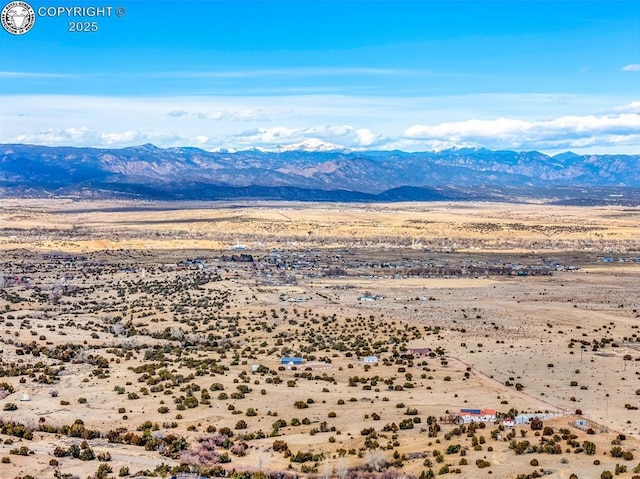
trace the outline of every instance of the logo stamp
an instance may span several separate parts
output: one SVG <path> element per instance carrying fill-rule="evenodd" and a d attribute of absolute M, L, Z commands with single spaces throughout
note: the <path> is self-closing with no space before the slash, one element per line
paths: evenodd
<path fill-rule="evenodd" d="M 31 30 L 35 23 L 35 12 L 29 4 L 23 1 L 12 1 L 6 5 L 2 10 L 0 20 L 3 28 L 9 33 L 13 35 L 22 35 Z"/>

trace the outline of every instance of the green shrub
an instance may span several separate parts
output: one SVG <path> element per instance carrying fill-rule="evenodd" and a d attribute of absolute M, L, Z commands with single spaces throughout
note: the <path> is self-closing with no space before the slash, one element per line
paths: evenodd
<path fill-rule="evenodd" d="M 398 424 L 399 428 L 404 430 L 408 429 L 412 429 L 414 426 L 414 424 L 412 420 L 410 419 L 405 419 Z"/>
<path fill-rule="evenodd" d="M 276 452 L 282 452 L 289 449 L 288 444 L 284 441 L 280 440 L 276 440 L 273 442 L 272 449 Z"/>
<path fill-rule="evenodd" d="M 590 455 L 594 455 L 596 451 L 596 444 L 590 441 L 584 441 L 583 443 L 583 447 L 585 454 Z"/>

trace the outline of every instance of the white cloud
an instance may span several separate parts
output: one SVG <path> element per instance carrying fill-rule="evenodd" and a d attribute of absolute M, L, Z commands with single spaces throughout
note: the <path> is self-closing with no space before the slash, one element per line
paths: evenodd
<path fill-rule="evenodd" d="M 624 113 L 615 115 L 593 116 L 568 116 L 542 121 L 526 121 L 517 119 L 503 118 L 492 120 L 471 120 L 430 125 L 413 125 L 404 132 L 405 139 L 421 142 L 428 146 L 472 146 L 499 149 L 532 149 L 545 150 L 563 148 L 584 148 L 593 146 L 640 145 L 640 115 L 633 113 Z"/>
<path fill-rule="evenodd" d="M 355 131 L 357 142 L 361 147 L 366 147 L 381 143 L 384 138 L 382 135 L 379 135 L 370 130 L 365 128 L 362 128 Z"/>
<path fill-rule="evenodd" d="M 167 113 L 167 116 L 179 118 L 180 117 L 188 116 L 189 114 L 190 113 L 184 110 L 173 110 Z"/>
<path fill-rule="evenodd" d="M 115 132 L 98 132 L 86 127 L 72 128 L 42 130 L 27 134 L 23 134 L 9 140 L 10 143 L 16 143 L 35 144 L 51 146 L 70 146 L 103 147 L 123 147 L 148 143 L 152 143 L 167 146 L 173 146 L 184 145 L 193 140 L 194 143 L 198 142 L 198 138 L 182 138 L 176 135 L 145 132 L 134 130 Z"/>
<path fill-rule="evenodd" d="M 161 134 L 153 134 L 142 132 L 135 130 L 128 130 L 130 131 L 103 133 L 99 134 L 101 145 L 107 146 L 118 145 L 127 145 L 145 143 L 157 141 L 165 142 L 178 139 L 176 136 Z"/>
<path fill-rule="evenodd" d="M 628 64 L 622 68 L 622 71 L 628 72 L 631 71 L 636 72 L 640 72 L 640 64 Z"/>
<path fill-rule="evenodd" d="M 228 139 L 232 144 L 248 147 L 262 147 L 267 148 L 282 145 L 301 143 L 310 140 L 317 140 L 342 146 L 348 148 L 371 148 L 380 146 L 389 139 L 382 135 L 365 128 L 357 129 L 348 125 L 334 125 L 299 129 L 282 127 L 259 128 L 241 133 L 233 136 Z"/>
<path fill-rule="evenodd" d="M 326 144 L 331 143 L 339 147 L 354 148 L 370 148 L 382 145 L 389 139 L 366 128 L 357 129 L 347 125 L 337 125 L 299 129 L 282 127 L 260 128 L 233 135 L 223 139 L 205 135 L 187 136 L 131 130 L 108 132 L 99 132 L 86 127 L 58 129 L 50 129 L 22 135 L 9 139 L 8 143 L 17 143 L 38 144 L 52 146 L 63 146 L 122 147 L 150 143 L 165 147 L 193 145 L 209 149 L 225 146 L 236 148 L 251 148 L 255 147 L 268 148 L 311 142 Z"/>
<path fill-rule="evenodd" d="M 625 113 L 635 113 L 640 114 L 640 101 L 635 101 L 623 106 L 614 108 L 613 110 L 614 112 Z"/>
<path fill-rule="evenodd" d="M 4 71 L 0 71 L 0 78 L 25 78 L 29 79 L 38 78 L 45 78 L 54 79 L 52 78 L 66 79 L 75 77 L 75 75 L 71 74 L 52 73 L 44 72 L 26 72 Z"/>
<path fill-rule="evenodd" d="M 2 95 L 2 114 L 0 118 L 0 143 L 19 142 L 52 145 L 114 147 L 129 146 L 149 142 L 161 147 L 196 146 L 206 149 L 226 148 L 243 149 L 256 147 L 269 148 L 299 144 L 307 141 L 329 143 L 355 149 L 399 149 L 411 151 L 470 146 L 548 151 L 568 149 L 583 153 L 615 152 L 636 153 L 640 152 L 640 100 L 632 97 L 599 97 L 558 94 L 495 94 L 440 97 L 383 97 L 323 95 L 223 97 L 147 97 L 125 99 L 108 97 L 37 95 Z"/>
<path fill-rule="evenodd" d="M 362 67 L 291 67 L 287 68 L 255 69 L 251 70 L 212 70 L 208 71 L 158 72 L 128 73 L 128 77 L 151 79 L 169 79 L 173 78 L 188 79 L 249 79 L 269 77 L 298 78 L 353 76 L 456 76 L 450 73 L 446 73 L 415 69 Z M 73 73 L 35 72 L 21 71 L 0 71 L 0 78 L 34 78 L 65 79 L 69 78 L 82 79 L 106 79 L 121 78 L 123 72 Z"/>
<path fill-rule="evenodd" d="M 339 67 L 292 67 L 290 68 L 280 68 L 245 70 L 224 70 L 172 72 L 156 72 L 135 74 L 136 77 L 149 78 L 189 78 L 204 79 L 208 78 L 215 79 L 238 79 L 268 77 L 309 77 L 342 76 L 432 76 L 436 75 L 441 76 L 446 74 L 432 72 L 424 70 L 393 68 Z M 108 77 L 114 75 L 110 73 L 103 73 L 102 76 Z"/>
<path fill-rule="evenodd" d="M 228 119 L 235 121 L 268 121 L 270 114 L 270 112 L 263 110 L 255 110 L 250 108 L 246 108 L 239 111 L 232 113 L 228 114 Z"/>
<path fill-rule="evenodd" d="M 204 120 L 221 121 L 221 120 L 250 122 L 253 121 L 270 121 L 271 117 L 284 115 L 289 110 L 283 109 L 278 110 L 274 109 L 260 109 L 244 108 L 244 109 L 232 111 L 222 111 L 218 110 L 205 112 L 201 111 L 171 110 L 165 115 L 175 118 L 185 118 L 190 117 Z"/>
<path fill-rule="evenodd" d="M 218 121 L 223 119 L 226 115 L 225 112 L 217 111 L 213 111 L 215 112 L 206 112 L 208 113 L 201 112 L 193 113 L 192 115 L 199 119 L 210 120 Z"/>
<path fill-rule="evenodd" d="M 83 146 L 88 142 L 92 142 L 96 140 L 98 136 L 85 127 L 73 128 L 40 130 L 29 134 L 22 134 L 15 137 L 9 142 L 16 143 L 39 144 L 46 145 L 64 145 Z"/>

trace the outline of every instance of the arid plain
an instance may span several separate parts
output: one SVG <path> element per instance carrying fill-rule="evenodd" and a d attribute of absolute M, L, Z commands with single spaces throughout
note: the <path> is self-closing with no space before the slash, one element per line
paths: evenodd
<path fill-rule="evenodd" d="M 221 475 L 235 471 L 327 477 L 497 477 L 600 478 L 609 473 L 630 478 L 640 474 L 640 336 L 640 207 L 564 207 L 535 204 L 443 203 L 343 204 L 250 202 L 190 203 L 4 199 L 0 201 L 0 424 L 0 478 L 168 476 L 181 470 Z M 477 426 L 450 424 L 463 408 L 497 410 L 497 418 Z M 529 423 L 506 428 L 501 421 L 521 413 L 543 416 L 543 430 Z M 302 365 L 279 364 L 282 357 L 302 357 Z"/>

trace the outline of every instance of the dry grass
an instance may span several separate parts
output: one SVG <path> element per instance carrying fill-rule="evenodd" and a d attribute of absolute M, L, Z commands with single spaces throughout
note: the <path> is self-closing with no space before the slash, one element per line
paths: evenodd
<path fill-rule="evenodd" d="M 186 203 L 78 202 L 70 200 L 4 200 L 0 201 L 0 223 L 5 225 L 4 233 L 0 231 L 0 248 L 9 249 L 27 245 L 31 248 L 76 251 L 128 248 L 163 249 L 216 249 L 228 247 L 240 239 L 252 248 L 260 249 L 286 246 L 353 247 L 410 247 L 433 250 L 452 249 L 459 251 L 521 251 L 595 250 L 638 248 L 639 208 L 603 208 L 557 207 L 490 203 L 468 204 L 445 203 L 366 205 L 283 203 Z"/>
<path fill-rule="evenodd" d="M 277 437 L 248 440 L 247 456 L 232 456 L 228 467 L 281 470 L 293 463 L 271 448 L 275 439 L 285 440 L 291 451 L 325 452 L 332 470 L 366 461 L 347 451 L 366 453 L 364 429 L 374 427 L 384 457 L 427 451 L 436 473 L 447 462 L 461 470 L 455 477 L 510 477 L 533 471 L 532 457 L 554 478 L 595 477 L 619 463 L 629 465 L 629 473 L 638 462 L 638 416 L 636 411 L 640 374 L 638 331 L 637 263 L 601 263 L 600 256 L 638 257 L 638 209 L 548 207 L 540 214 L 534 206 L 429 204 L 419 205 L 188 204 L 174 210 L 158 204 L 2 200 L 0 207 L 0 247 L 4 248 L 3 277 L 29 276 L 28 284 L 11 284 L 0 299 L 2 366 L 5 371 L 22 367 L 22 375 L 0 377 L 16 388 L 0 404 L 16 403 L 18 410 L 0 413 L 3 421 L 15 420 L 37 428 L 39 421 L 58 427 L 82 419 L 87 427 L 105 432 L 121 427 L 133 432 L 147 420 L 158 423 L 158 434 L 176 433 L 194 444 L 211 428 L 271 434 L 275 421 L 286 420 Z M 490 439 L 491 424 L 481 433 L 488 442 L 476 452 L 468 436 L 445 438 L 454 426 L 445 425 L 436 438 L 421 431 L 429 416 L 440 417 L 464 407 L 560 412 L 564 416 L 544 422 L 596 443 L 597 455 L 566 453 L 564 440 L 561 455 L 533 454 L 515 455 L 506 442 Z M 576 271 L 554 271 L 552 276 L 408 277 L 407 269 L 387 266 L 430 257 L 439 261 L 476 261 L 538 263 L 544 258 L 581 268 Z M 12 460 L 0 466 L 8 478 L 28 473 L 51 478 L 56 468 L 49 465 L 53 448 L 80 442 L 75 438 L 37 432 L 33 440 L 0 445 L 1 456 Z M 94 451 L 110 451 L 115 476 L 127 464 L 132 472 L 178 461 L 139 447 L 89 440 Z M 326 369 L 278 371 L 281 354 L 314 355 L 305 364 Z M 98 462 L 61 458 L 59 470 L 85 477 L 96 470 Z M 417 408 L 421 422 L 412 429 L 383 433 L 383 426 L 407 419 L 406 408 Z M 442 465 L 435 462 L 432 452 L 458 443 L 467 449 L 467 466 L 459 466 L 460 454 L 446 456 Z M 445 355 L 409 361 L 398 357 L 409 347 L 441 348 Z M 237 239 L 247 245 L 255 263 L 225 261 Z M 621 432 L 628 437 L 620 446 L 636 455 L 632 462 L 610 457 L 611 442 Z M 591 436 L 568 425 L 578 408 L 599 432 Z M 200 256 L 208 260 L 203 270 L 176 270 L 165 265 Z M 219 399 L 211 384 L 220 383 L 229 396 L 241 384 L 253 390 L 241 399 Z M 416 475 L 428 469 L 421 457 L 403 461 L 403 472 Z M 74 346 L 73 360 L 64 362 L 46 355 L 58 346 Z M 351 354 L 357 351 L 387 360 L 368 369 Z M 197 407 L 178 410 L 176 400 L 190 392 L 200 400 Z M 338 265 L 345 270 L 345 277 L 308 274 Z M 27 457 L 7 454 L 10 449 L 25 444 L 36 453 Z M 273 247 L 290 263 L 288 271 L 274 266 Z M 137 367 L 163 361 L 167 363 L 146 376 Z M 527 426 L 516 428 L 527 430 L 527 439 L 536 444 L 541 440 Z M 109 368 L 92 363 L 91 355 L 106 358 Z M 251 365 L 261 364 L 274 373 L 251 372 Z M 42 379 L 63 367 L 53 385 Z M 376 301 L 358 301 L 364 292 L 381 297 Z M 477 469 L 476 459 L 489 460 L 491 468 Z M 312 398 L 308 408 L 296 409 L 294 403 Z M 201 403 L 203 389 L 210 391 L 210 404 Z M 292 418 L 309 419 L 309 424 L 291 425 Z M 247 423 L 247 429 L 233 429 L 240 419 Z M 167 370 L 164 381 L 157 379 L 159 369 Z M 324 475 L 324 461 L 318 461 L 318 474 Z M 28 354 L 34 343 L 41 355 Z M 19 402 L 25 391 L 32 401 Z M 160 414 L 161 400 L 170 411 Z M 80 253 L 67 262 L 66 253 Z M 196 285 L 198 275 L 209 275 Z"/>

